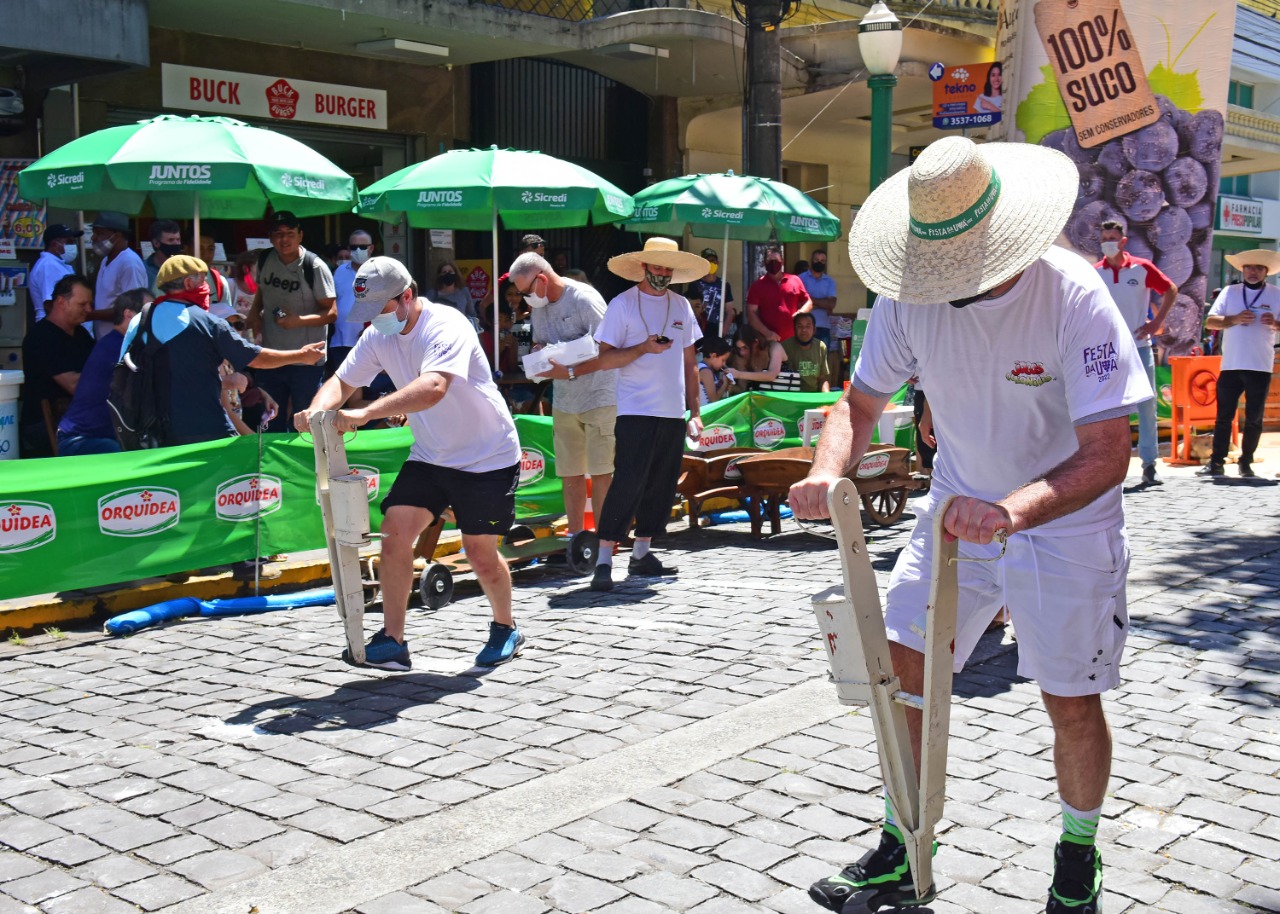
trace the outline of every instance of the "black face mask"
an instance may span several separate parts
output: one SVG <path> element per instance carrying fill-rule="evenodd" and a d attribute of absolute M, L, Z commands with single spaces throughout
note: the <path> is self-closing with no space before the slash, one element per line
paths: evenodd
<path fill-rule="evenodd" d="M 1252 283 L 1246 281 L 1243 283 L 1245 287 L 1253 291 L 1259 290 L 1263 288 L 1266 282 Z"/>
<path fill-rule="evenodd" d="M 948 301 L 953 308 L 962 309 L 986 297 L 988 293 L 982 293 L 974 296 Z"/>
<path fill-rule="evenodd" d="M 827 266 L 825 262 L 812 262 L 810 266 L 811 272 L 818 274 L 824 273 Z"/>
<path fill-rule="evenodd" d="M 180 254 L 182 251 L 182 244 L 157 244 L 156 247 L 159 251 L 167 256 L 172 256 Z"/>
<path fill-rule="evenodd" d="M 438 277 L 438 286 L 442 287 L 455 284 L 457 280 L 457 274 L 453 272 L 440 273 Z"/>

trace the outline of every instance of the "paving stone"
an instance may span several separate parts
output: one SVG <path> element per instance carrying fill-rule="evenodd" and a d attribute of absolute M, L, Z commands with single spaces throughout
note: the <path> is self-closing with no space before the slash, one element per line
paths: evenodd
<path fill-rule="evenodd" d="M 114 893 L 147 911 L 156 910 L 201 894 L 201 890 L 190 883 L 176 877 L 162 874 L 116 889 Z"/>
<path fill-rule="evenodd" d="M 46 869 L 46 865 L 37 860 L 25 855 L 11 852 L 0 852 L 0 883 L 34 874 Z"/>
<path fill-rule="evenodd" d="M 30 849 L 27 853 L 69 867 L 84 863 L 108 855 L 111 851 L 97 843 L 76 835 L 70 835 Z"/>
<path fill-rule="evenodd" d="M 319 834 L 345 843 L 380 830 L 385 827 L 384 823 L 373 817 L 365 814 L 329 808 L 318 808 L 284 820 L 285 824 Z"/>
<path fill-rule="evenodd" d="M 360 914 L 448 914 L 447 910 L 428 901 L 403 892 L 395 892 L 362 904 L 355 910 Z"/>
<path fill-rule="evenodd" d="M 536 898 L 504 890 L 472 902 L 458 909 L 464 914 L 541 914 L 549 910 L 549 906 Z"/>
<path fill-rule="evenodd" d="M 536 862 L 553 866 L 584 854 L 585 846 L 580 843 L 552 833 L 546 833 L 514 845 L 512 850 Z"/>
<path fill-rule="evenodd" d="M 759 901 L 776 894 L 783 888 L 781 884 L 765 875 L 743 866 L 727 862 L 718 862 L 693 871 L 690 875 L 730 893 L 735 896 L 750 901 Z"/>
<path fill-rule="evenodd" d="M 47 822 L 27 816 L 15 815 L 3 819 L 3 828 L 0 828 L 0 844 L 19 850 L 23 850 L 65 837 L 68 833 L 61 828 Z"/>
<path fill-rule="evenodd" d="M 454 871 L 434 878 L 410 889 L 414 894 L 422 896 L 448 910 L 453 911 L 478 898 L 493 893 L 494 885 L 460 871 Z"/>
<path fill-rule="evenodd" d="M 659 904 L 674 911 L 684 911 L 716 895 L 716 891 L 703 883 L 667 872 L 655 872 L 636 877 L 624 883 L 624 887 L 631 893 Z"/>
<path fill-rule="evenodd" d="M 720 828 L 693 821 L 676 818 L 669 818 L 650 829 L 649 833 L 655 840 L 689 850 L 701 852 L 709 850 L 733 838 L 732 833 Z"/>
<path fill-rule="evenodd" d="M 537 863 L 520 855 L 509 852 L 501 852 L 476 862 L 463 866 L 462 871 L 483 879 L 497 886 L 519 892 L 555 876 L 559 872 L 556 868 Z"/>
<path fill-rule="evenodd" d="M 669 909 L 648 900 L 633 896 L 629 896 L 619 901 L 601 908 L 599 914 L 665 914 Z"/>
<path fill-rule="evenodd" d="M 137 908 L 95 887 L 87 887 L 46 902 L 42 906 L 42 910 L 48 914 L 136 914 Z"/>
<path fill-rule="evenodd" d="M 609 882 L 621 882 L 649 869 L 647 864 L 633 857 L 622 853 L 610 851 L 597 851 L 564 860 L 562 865 L 568 869 Z"/>
<path fill-rule="evenodd" d="M 575 873 L 556 876 L 539 888 L 539 893 L 552 907 L 567 914 L 583 914 L 596 911 L 605 905 L 626 896 L 626 892 L 608 882 Z"/>
<path fill-rule="evenodd" d="M 611 826 L 636 832 L 641 832 L 667 818 L 662 813 L 633 802 L 628 801 L 608 807 L 593 814 L 592 818 Z"/>
<path fill-rule="evenodd" d="M 247 855 L 227 850 L 217 850 L 187 858 L 172 865 L 170 870 L 210 890 L 215 890 L 257 875 L 266 872 L 267 868 L 259 860 Z"/>
<path fill-rule="evenodd" d="M 60 870 L 47 869 L 39 872 L 4 883 L 2 891 L 21 901 L 31 904 L 40 904 L 46 901 L 69 893 L 85 887 L 86 883 Z"/>
<path fill-rule="evenodd" d="M 646 839 L 641 839 L 619 848 L 619 853 L 637 859 L 658 869 L 680 875 L 688 872 L 697 866 L 712 862 L 710 857 Z"/>
<path fill-rule="evenodd" d="M 71 875 L 109 890 L 156 875 L 156 869 L 133 858 L 122 855 L 110 855 L 82 865 L 70 870 Z"/>

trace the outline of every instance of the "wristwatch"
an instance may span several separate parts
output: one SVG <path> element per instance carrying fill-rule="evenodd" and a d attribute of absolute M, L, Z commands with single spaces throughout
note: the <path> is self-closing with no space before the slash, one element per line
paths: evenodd
<path fill-rule="evenodd" d="M 569 380 L 575 380 L 576 376 L 573 365 L 567 367 L 568 376 Z"/>

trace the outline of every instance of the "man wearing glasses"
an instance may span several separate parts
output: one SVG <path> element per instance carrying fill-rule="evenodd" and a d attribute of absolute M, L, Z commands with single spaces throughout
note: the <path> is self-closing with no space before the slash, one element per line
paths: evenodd
<path fill-rule="evenodd" d="M 370 233 L 360 228 L 350 233 L 348 247 L 352 258 L 340 264 L 333 274 L 336 300 L 336 321 L 333 325 L 324 376 L 327 380 L 346 357 L 363 331 L 363 324 L 349 321 L 349 317 L 354 300 L 353 285 L 359 267 L 375 254 L 375 245 Z"/>
<path fill-rule="evenodd" d="M 249 318 L 252 329 L 260 333 L 264 348 L 296 351 L 311 343 L 325 343 L 329 326 L 337 319 L 336 296 L 333 275 L 320 257 L 302 247 L 303 233 L 300 221 L 291 211 L 278 211 L 269 222 L 269 236 L 272 248 L 259 258 L 258 287 Z M 280 412 L 268 426 L 268 431 L 283 432 L 291 428 L 293 414 L 309 404 L 319 388 L 326 367 L 323 358 L 317 365 L 294 365 L 257 372 L 257 383 L 279 404 Z"/>

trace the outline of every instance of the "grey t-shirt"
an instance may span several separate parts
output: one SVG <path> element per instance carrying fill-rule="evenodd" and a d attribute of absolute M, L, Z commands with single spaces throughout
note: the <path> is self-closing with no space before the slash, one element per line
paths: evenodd
<path fill-rule="evenodd" d="M 318 313 L 317 300 L 334 299 L 336 294 L 333 278 L 328 266 L 319 258 L 315 258 L 313 282 L 311 286 L 307 285 L 303 265 L 307 255 L 306 249 L 299 247 L 300 256 L 290 264 L 283 264 L 274 250 L 268 254 L 259 272 L 258 281 L 263 303 L 262 340 L 264 347 L 281 350 L 296 350 L 309 343 L 325 341 L 328 327 L 282 328 L 277 324 L 274 313 L 277 308 L 294 315 L 306 315 Z"/>
<path fill-rule="evenodd" d="M 564 278 L 565 289 L 559 300 L 531 311 L 531 331 L 534 344 L 545 344 L 570 341 L 586 335 L 593 335 L 604 317 L 606 306 L 602 297 L 591 285 Z M 555 380 L 554 385 L 553 409 L 559 412 L 578 414 L 604 406 L 616 405 L 617 370 L 606 370 L 588 374 L 573 380 Z"/>

